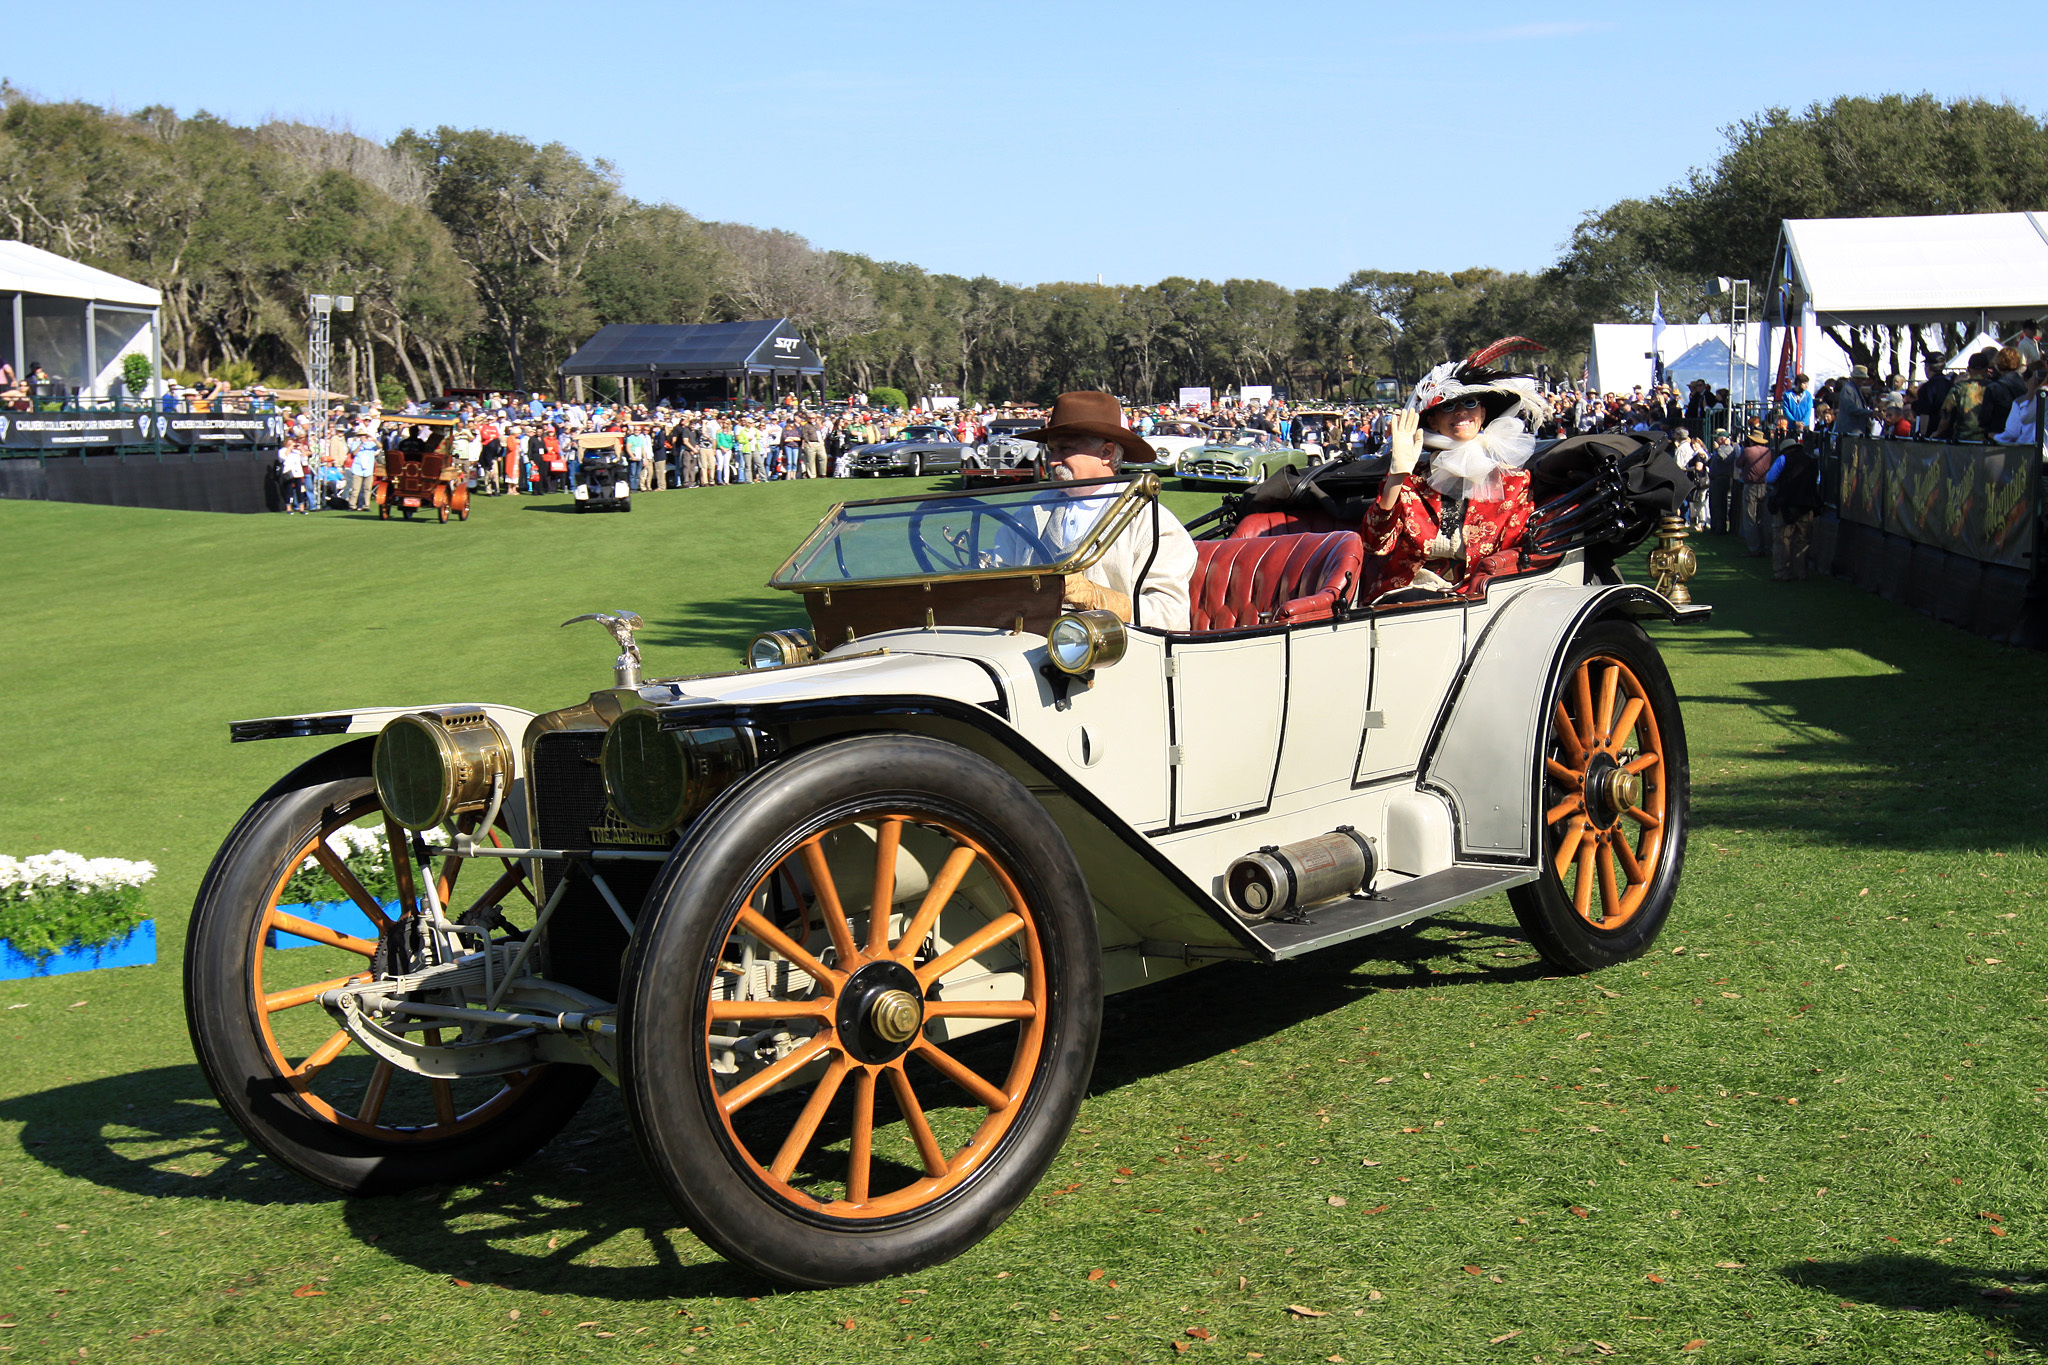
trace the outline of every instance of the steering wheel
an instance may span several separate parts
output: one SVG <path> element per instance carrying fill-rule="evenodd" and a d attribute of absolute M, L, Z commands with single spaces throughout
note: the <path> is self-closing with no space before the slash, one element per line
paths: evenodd
<path fill-rule="evenodd" d="M 986 517 L 998 522 L 1019 537 L 1024 546 L 1045 562 L 1055 557 L 1052 547 L 1032 528 L 1009 509 L 981 506 L 967 509 L 973 520 L 969 530 L 957 532 L 942 523 L 940 539 L 952 562 L 942 566 L 934 562 L 933 551 L 940 547 L 927 542 L 923 526 L 927 518 L 942 513 L 940 508 L 917 512 L 910 518 L 908 530 L 912 552 L 922 570 L 933 574 L 954 570 L 972 570 L 989 567 L 979 562 L 982 518 Z"/>

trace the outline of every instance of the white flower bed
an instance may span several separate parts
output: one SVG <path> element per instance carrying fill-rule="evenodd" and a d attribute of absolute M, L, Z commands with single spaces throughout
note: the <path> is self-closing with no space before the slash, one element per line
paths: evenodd
<path fill-rule="evenodd" d="M 154 863 L 113 858 L 88 858 L 62 849 L 18 859 L 0 854 L 0 937 L 25 956 L 40 957 L 79 946 L 102 946 L 122 938 L 144 920 L 144 887 L 157 875 Z"/>

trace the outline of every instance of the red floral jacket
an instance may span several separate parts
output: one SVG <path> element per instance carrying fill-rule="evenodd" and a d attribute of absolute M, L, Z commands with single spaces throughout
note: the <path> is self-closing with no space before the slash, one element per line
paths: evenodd
<path fill-rule="evenodd" d="M 1444 497 L 1433 486 L 1410 475 L 1395 476 L 1398 494 L 1392 509 L 1373 503 L 1362 520 L 1361 531 L 1366 547 L 1368 580 L 1360 601 L 1409 586 L 1421 567 L 1452 583 L 1461 596 L 1480 597 L 1491 577 L 1519 570 L 1519 549 L 1532 507 L 1527 470 L 1501 470 L 1503 490 L 1500 500 L 1468 500 L 1463 511 L 1463 555 L 1430 558 L 1429 544 L 1440 536 Z"/>

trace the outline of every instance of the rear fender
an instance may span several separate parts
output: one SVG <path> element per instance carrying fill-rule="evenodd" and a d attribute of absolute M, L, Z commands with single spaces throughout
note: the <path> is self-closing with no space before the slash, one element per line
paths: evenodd
<path fill-rule="evenodd" d="M 1648 587 L 1627 584 L 1597 588 L 1560 584 L 1537 586 L 1521 593 L 1495 613 L 1468 657 L 1427 751 L 1417 784 L 1451 802 L 1459 861 L 1532 865 L 1535 859 L 1532 830 L 1543 777 L 1535 756 L 1546 723 L 1545 704 L 1557 686 L 1564 657 L 1579 629 L 1595 621 L 1615 617 L 1637 620 L 1698 621 L 1711 609 L 1676 605 Z M 1543 685 L 1531 688 L 1532 675 L 1540 676 Z"/>

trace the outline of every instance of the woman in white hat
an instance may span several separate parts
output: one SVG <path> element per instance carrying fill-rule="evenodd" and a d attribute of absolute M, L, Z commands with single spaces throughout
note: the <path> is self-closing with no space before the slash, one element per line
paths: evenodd
<path fill-rule="evenodd" d="M 1405 410 L 1394 416 L 1389 434 L 1390 466 L 1379 495 L 1361 523 L 1370 568 L 1378 571 L 1369 591 L 1373 597 L 1411 587 L 1477 597 L 1492 576 L 1516 570 L 1520 542 L 1531 508 L 1527 465 L 1536 444 L 1529 428 L 1546 418 L 1550 409 L 1531 376 L 1503 374 L 1484 368 L 1484 350 L 1472 359 L 1438 366 L 1420 381 Z M 1434 452 L 1425 474 L 1416 473 L 1424 447 Z"/>

